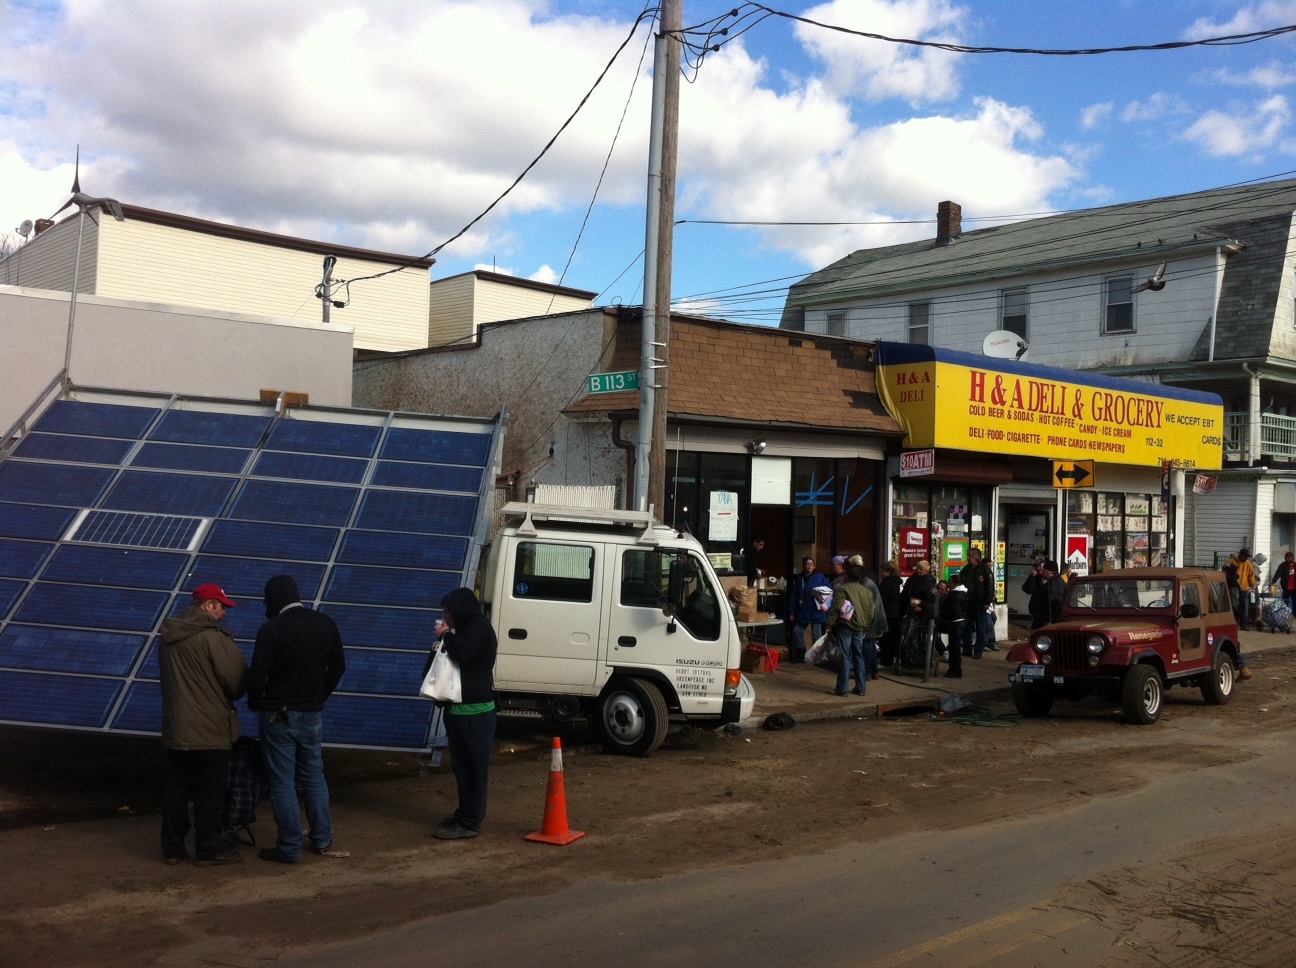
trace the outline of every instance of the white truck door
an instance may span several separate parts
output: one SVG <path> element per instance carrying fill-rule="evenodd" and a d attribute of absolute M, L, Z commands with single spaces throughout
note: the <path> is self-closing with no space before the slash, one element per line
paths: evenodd
<path fill-rule="evenodd" d="M 609 548 L 609 553 L 619 554 L 613 588 L 616 597 L 611 608 L 608 663 L 623 668 L 639 667 L 657 669 L 673 683 L 684 713 L 718 714 L 722 704 L 731 627 L 726 604 L 695 551 L 682 549 Z M 670 564 L 679 559 L 684 567 L 684 603 L 675 617 L 674 632 L 661 608 L 667 599 Z"/>
<path fill-rule="evenodd" d="M 495 675 L 498 689 L 520 691 L 534 688 L 551 693 L 556 686 L 578 693 L 590 693 L 595 685 L 602 604 L 602 543 L 510 538 L 501 550 L 509 559 L 498 563 L 505 573 L 500 600 L 494 603 L 499 644 Z"/>

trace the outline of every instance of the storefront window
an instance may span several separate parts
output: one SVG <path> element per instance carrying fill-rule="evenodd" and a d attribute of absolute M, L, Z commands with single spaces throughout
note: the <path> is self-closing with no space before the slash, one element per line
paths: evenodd
<path fill-rule="evenodd" d="M 918 560 L 929 560 L 943 577 L 957 573 L 968 562 L 968 551 L 974 546 L 985 550 L 988 536 L 990 497 L 989 490 L 952 484 L 915 484 L 906 482 L 895 484 L 892 511 L 892 555 L 900 564 L 902 574 L 909 575 Z"/>
<path fill-rule="evenodd" d="M 1070 555 L 1088 545 L 1088 568 L 1094 573 L 1122 568 L 1169 566 L 1169 510 L 1158 495 L 1083 491 L 1077 490 L 1067 493 L 1067 544 Z"/>

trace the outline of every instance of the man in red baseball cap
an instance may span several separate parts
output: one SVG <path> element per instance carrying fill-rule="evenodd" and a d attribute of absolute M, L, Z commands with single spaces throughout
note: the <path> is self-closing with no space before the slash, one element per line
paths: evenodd
<path fill-rule="evenodd" d="M 162 738 L 168 765 L 163 801 L 162 849 L 166 863 L 175 864 L 186 856 L 185 841 L 190 825 L 188 803 L 193 802 L 193 825 L 195 829 L 195 863 L 200 866 L 236 863 L 243 860 L 237 841 L 224 838 L 222 810 L 231 749 L 239 736 L 239 722 L 232 702 L 245 694 L 248 666 L 229 632 L 220 625 L 227 608 L 237 607 L 218 585 L 206 582 L 193 589 L 191 604 L 179 615 L 162 622 L 159 661 L 162 696 Z"/>

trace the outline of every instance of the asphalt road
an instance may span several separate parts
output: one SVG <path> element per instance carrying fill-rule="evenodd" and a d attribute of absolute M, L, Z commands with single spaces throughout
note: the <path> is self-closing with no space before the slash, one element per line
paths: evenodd
<path fill-rule="evenodd" d="M 637 883 L 586 882 L 569 890 L 425 920 L 360 941 L 283 954 L 275 966 L 422 966 L 426 964 L 564 966 L 876 966 L 938 965 L 948 968 L 990 963 L 998 967 L 1164 963 L 1139 960 L 1128 923 L 1065 904 L 1068 886 L 1093 884 L 1106 896 L 1174 857 L 1192 858 L 1220 837 L 1260 846 L 1293 840 L 1286 818 L 1296 797 L 1288 735 L 1280 733 L 1256 740 L 1243 761 L 1170 775 L 1126 796 L 1099 799 L 1025 823 L 997 822 L 949 832 L 925 833 L 762 864 L 706 871 Z M 1233 963 L 1266 964 L 1270 961 L 1242 959 Z M 1211 959 L 1183 964 L 1219 964 Z"/>

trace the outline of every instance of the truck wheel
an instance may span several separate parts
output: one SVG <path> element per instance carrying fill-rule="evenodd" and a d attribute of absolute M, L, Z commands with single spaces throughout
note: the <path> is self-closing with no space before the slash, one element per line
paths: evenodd
<path fill-rule="evenodd" d="M 615 681 L 602 699 L 599 712 L 599 723 L 605 747 L 610 753 L 631 756 L 646 756 L 659 747 L 665 738 L 669 723 L 669 713 L 664 697 L 656 685 L 644 679 L 628 678 Z"/>
<path fill-rule="evenodd" d="M 1148 664 L 1139 664 L 1129 669 L 1122 682 L 1121 703 L 1126 722 L 1137 725 L 1149 725 L 1158 721 L 1162 710 L 1163 689 L 1160 677 L 1156 669 Z"/>
<path fill-rule="evenodd" d="M 1053 691 L 1047 687 L 1037 686 L 1029 686 L 1022 683 L 1013 682 L 1011 688 L 1013 702 L 1021 716 L 1029 718 L 1036 718 L 1048 716 L 1054 701 Z"/>
<path fill-rule="evenodd" d="M 1201 679 L 1200 689 L 1203 700 L 1209 705 L 1222 705 L 1231 701 L 1235 679 L 1235 670 L 1231 657 L 1221 649 L 1217 649 L 1210 672 Z"/>

